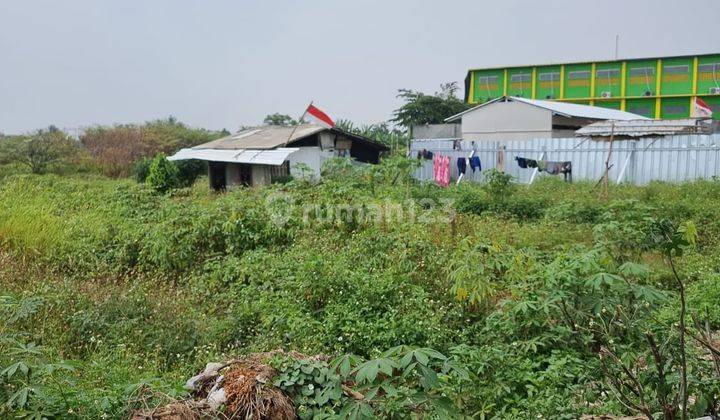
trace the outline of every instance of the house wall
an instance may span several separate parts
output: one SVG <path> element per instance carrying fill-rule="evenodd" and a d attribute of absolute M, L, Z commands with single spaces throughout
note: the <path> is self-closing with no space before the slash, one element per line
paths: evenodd
<path fill-rule="evenodd" d="M 461 124 L 454 123 L 450 124 L 433 124 L 417 125 L 412 127 L 412 137 L 415 139 L 440 139 L 457 138 L 461 137 Z"/>
<path fill-rule="evenodd" d="M 237 187 L 242 185 L 240 173 L 240 165 L 233 163 L 226 163 L 225 168 L 226 188 L 230 189 L 234 187 Z"/>
<path fill-rule="evenodd" d="M 290 166 L 290 172 L 293 177 L 301 177 L 304 173 L 297 168 L 297 164 L 302 163 L 308 166 L 312 170 L 311 175 L 319 179 L 323 163 L 327 160 L 335 156 L 333 149 L 323 150 L 319 147 L 300 147 L 298 151 L 291 154 L 288 159 Z"/>
<path fill-rule="evenodd" d="M 253 186 L 262 186 L 271 184 L 272 180 L 271 173 L 271 167 L 268 165 L 251 165 L 251 177 Z"/>
<path fill-rule="evenodd" d="M 462 116 L 462 138 L 466 140 L 496 140 L 500 138 L 507 140 L 522 140 L 547 137 L 552 137 L 552 111 L 540 108 L 520 102 L 497 102 L 477 109 Z"/>

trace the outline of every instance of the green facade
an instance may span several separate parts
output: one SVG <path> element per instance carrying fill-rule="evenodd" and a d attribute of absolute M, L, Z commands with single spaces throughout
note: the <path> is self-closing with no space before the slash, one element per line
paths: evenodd
<path fill-rule="evenodd" d="M 579 63 L 470 70 L 466 82 L 466 101 L 472 104 L 481 103 L 504 95 L 593 105 L 625 110 L 652 118 L 689 118 L 694 98 L 700 97 L 714 109 L 714 118 L 720 119 L 720 53 L 706 55 Z"/>

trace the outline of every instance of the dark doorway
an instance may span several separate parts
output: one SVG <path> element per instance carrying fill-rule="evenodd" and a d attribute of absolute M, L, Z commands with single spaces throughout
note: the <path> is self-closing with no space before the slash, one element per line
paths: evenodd
<path fill-rule="evenodd" d="M 244 164 L 240 164 L 239 167 L 239 180 L 241 185 L 247 186 L 251 186 L 252 184 L 252 180 L 251 165 Z"/>
<path fill-rule="evenodd" d="M 221 191 L 226 189 L 226 164 L 219 162 L 209 162 L 209 172 L 210 184 L 211 188 L 217 191 Z"/>

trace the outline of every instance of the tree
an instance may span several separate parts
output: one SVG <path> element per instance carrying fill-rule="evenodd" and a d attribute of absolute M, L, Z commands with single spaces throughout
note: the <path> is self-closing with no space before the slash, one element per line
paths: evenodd
<path fill-rule="evenodd" d="M 293 126 L 299 123 L 288 115 L 277 113 L 267 115 L 263 121 L 263 123 L 267 125 L 278 126 Z"/>
<path fill-rule="evenodd" d="M 400 89 L 397 97 L 401 98 L 405 103 L 393 113 L 394 117 L 391 121 L 403 127 L 407 130 L 411 130 L 413 125 L 430 124 L 442 124 L 444 119 L 463 111 L 470 107 L 455 95 L 459 89 L 456 82 L 441 84 L 441 90 L 432 95 L 428 95 L 421 92 L 405 89 Z"/>
<path fill-rule="evenodd" d="M 344 131 L 370 138 L 388 146 L 394 150 L 406 147 L 409 140 L 408 134 L 396 128 L 392 128 L 389 124 L 385 122 L 376 124 L 371 124 L 355 125 L 352 121 L 344 119 L 338 119 L 336 122 L 336 127 Z"/>
<path fill-rule="evenodd" d="M 3 140 L 3 144 L 0 150 L 0 160 L 7 162 L 16 162 L 28 166 L 32 173 L 38 174 L 44 172 L 49 165 L 67 160 L 76 156 L 78 149 L 76 142 L 70 138 L 63 132 L 52 126 L 49 129 L 39 130 L 28 136 L 19 136 L 9 139 Z"/>
<path fill-rule="evenodd" d="M 179 171 L 176 165 L 172 162 L 168 161 L 164 154 L 158 154 L 153 160 L 150 166 L 148 175 L 146 180 L 147 184 L 159 192 L 166 192 L 172 189 L 177 188 L 180 184 Z"/>

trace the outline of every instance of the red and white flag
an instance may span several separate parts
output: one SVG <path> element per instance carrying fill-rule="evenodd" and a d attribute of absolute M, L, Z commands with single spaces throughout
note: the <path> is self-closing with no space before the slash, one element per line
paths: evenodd
<path fill-rule="evenodd" d="M 694 102 L 693 111 L 693 117 L 698 118 L 711 118 L 713 114 L 712 108 L 704 101 L 700 98 L 696 98 Z"/>
<path fill-rule="evenodd" d="M 305 115 L 309 117 L 314 123 L 330 128 L 334 127 L 335 125 L 334 121 L 324 112 L 318 108 L 311 104 L 310 104 L 306 110 Z"/>

